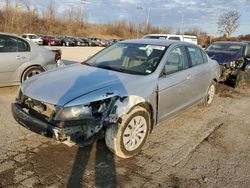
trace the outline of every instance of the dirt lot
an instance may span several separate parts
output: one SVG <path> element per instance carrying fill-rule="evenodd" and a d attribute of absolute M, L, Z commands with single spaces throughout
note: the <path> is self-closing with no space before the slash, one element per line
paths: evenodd
<path fill-rule="evenodd" d="M 212 106 L 208 108 L 194 107 L 167 122 L 162 126 L 155 128 L 139 155 L 131 159 L 123 160 L 112 155 L 105 146 L 104 141 L 100 140 L 89 147 L 81 148 L 74 146 L 70 147 L 66 145 L 33 133 L 18 125 L 11 116 L 10 103 L 14 100 L 18 87 L 12 87 L 0 88 L 0 187 L 129 187 L 174 187 L 238 187 L 245 188 L 250 187 L 250 87 L 238 91 L 220 84 L 220 90 Z M 74 62 L 86 55 L 84 49 L 77 49 L 78 53 L 63 47 L 63 53 L 65 57 L 75 57 Z"/>

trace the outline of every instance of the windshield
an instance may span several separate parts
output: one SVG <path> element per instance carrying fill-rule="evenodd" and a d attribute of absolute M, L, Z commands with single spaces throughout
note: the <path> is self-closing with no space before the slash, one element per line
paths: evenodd
<path fill-rule="evenodd" d="M 225 43 L 215 43 L 211 45 L 207 48 L 207 51 L 221 51 L 228 52 L 239 53 L 243 52 L 244 48 L 244 46 L 239 44 Z"/>
<path fill-rule="evenodd" d="M 94 56 L 90 59 L 85 62 L 88 65 L 106 69 L 127 73 L 134 74 L 144 75 L 151 74 L 157 67 L 166 50 L 166 46 L 151 45 L 143 44 L 135 44 L 121 43 L 117 43 L 105 49 Z"/>
<path fill-rule="evenodd" d="M 30 35 L 30 39 L 39 39 L 39 36 L 35 35 Z"/>

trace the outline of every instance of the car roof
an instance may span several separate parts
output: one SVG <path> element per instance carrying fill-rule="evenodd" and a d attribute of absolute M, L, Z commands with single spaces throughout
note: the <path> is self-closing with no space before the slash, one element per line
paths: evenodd
<path fill-rule="evenodd" d="M 36 35 L 38 34 L 28 33 L 24 33 L 21 35 Z"/>
<path fill-rule="evenodd" d="M 131 40 L 126 40 L 118 42 L 120 43 L 130 43 L 141 44 L 156 45 L 165 46 L 169 46 L 173 44 L 185 44 L 194 45 L 194 44 L 186 42 L 179 41 L 175 40 L 157 39 L 133 39 Z M 196 44 L 195 46 L 197 46 Z"/>

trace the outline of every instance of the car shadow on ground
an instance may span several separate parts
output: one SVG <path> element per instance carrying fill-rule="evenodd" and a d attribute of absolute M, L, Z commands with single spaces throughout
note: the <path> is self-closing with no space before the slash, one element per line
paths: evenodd
<path fill-rule="evenodd" d="M 115 156 L 106 148 L 104 140 L 99 140 L 89 146 L 83 147 L 79 147 L 75 157 L 74 163 L 72 167 L 72 170 L 67 183 L 67 187 L 75 187 L 73 188 L 84 187 L 90 186 L 101 187 L 116 187 L 117 183 L 116 175 Z M 88 179 L 88 181 L 85 180 Z"/>

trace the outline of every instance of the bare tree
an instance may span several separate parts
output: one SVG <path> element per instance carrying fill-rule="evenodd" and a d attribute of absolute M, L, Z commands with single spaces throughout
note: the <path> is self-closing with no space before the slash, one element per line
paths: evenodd
<path fill-rule="evenodd" d="M 220 16 L 218 21 L 217 23 L 218 27 L 218 31 L 227 37 L 230 37 L 231 34 L 234 33 L 239 26 L 240 24 L 240 15 L 238 11 L 228 11 Z"/>

